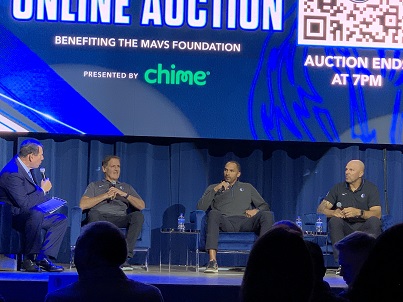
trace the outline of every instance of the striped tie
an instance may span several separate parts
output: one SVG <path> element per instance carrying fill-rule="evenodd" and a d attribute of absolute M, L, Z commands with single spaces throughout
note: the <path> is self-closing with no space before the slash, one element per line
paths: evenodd
<path fill-rule="evenodd" d="M 31 170 L 29 170 L 28 173 L 29 176 L 34 183 L 35 183 L 35 181 L 31 172 Z"/>

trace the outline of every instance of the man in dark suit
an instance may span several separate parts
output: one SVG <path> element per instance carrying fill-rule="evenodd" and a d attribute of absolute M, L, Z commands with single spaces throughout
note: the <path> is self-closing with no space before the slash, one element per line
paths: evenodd
<path fill-rule="evenodd" d="M 38 272 L 42 269 L 51 272 L 58 272 L 63 271 L 63 267 L 56 265 L 51 262 L 50 258 L 56 259 L 67 227 L 67 218 L 63 215 L 58 213 L 48 214 L 34 208 L 34 207 L 50 198 L 45 194 L 53 187 L 49 179 L 42 179 L 40 184 L 36 182 L 35 177 L 30 171 L 39 167 L 43 159 L 43 147 L 41 143 L 34 139 L 28 139 L 21 144 L 19 153 L 4 167 L 0 173 L 0 201 L 4 201 L 12 206 L 13 221 L 13 227 L 22 234 L 24 260 L 22 264 L 22 270 L 30 272 Z M 44 241 L 41 232 L 42 229 L 46 230 L 45 240 Z"/>

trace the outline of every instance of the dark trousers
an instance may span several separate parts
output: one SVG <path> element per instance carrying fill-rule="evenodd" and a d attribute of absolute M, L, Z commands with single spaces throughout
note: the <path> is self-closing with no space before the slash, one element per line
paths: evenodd
<path fill-rule="evenodd" d="M 273 213 L 269 211 L 258 211 L 256 215 L 250 218 L 243 216 L 226 216 L 222 215 L 220 211 L 212 210 L 208 212 L 207 222 L 206 243 L 206 250 L 213 249 L 217 250 L 218 246 L 218 239 L 220 231 L 227 232 L 254 232 L 260 236 L 265 233 L 270 229 L 274 222 Z"/>
<path fill-rule="evenodd" d="M 128 214 L 120 216 L 116 215 L 112 215 L 105 213 L 101 213 L 95 210 L 90 210 L 88 214 L 88 218 L 89 222 L 100 221 L 108 221 L 120 228 L 127 228 L 126 240 L 128 251 L 128 259 L 133 257 L 135 245 L 138 237 L 139 237 L 144 221 L 144 215 L 139 211 L 135 211 Z"/>
<path fill-rule="evenodd" d="M 331 217 L 328 222 L 330 237 L 332 243 L 334 259 L 337 264 L 338 262 L 339 252 L 334 245 L 339 241 L 348 235 L 356 231 L 360 231 L 368 233 L 373 235 L 377 238 L 381 233 L 381 227 L 382 225 L 381 220 L 375 217 L 371 217 L 364 222 L 357 222 L 351 223 L 341 218 L 335 217 Z"/>
<path fill-rule="evenodd" d="M 29 212 L 26 212 L 13 216 L 13 226 L 15 229 L 23 234 L 23 253 L 26 255 L 35 254 L 39 254 L 56 259 L 67 228 L 68 221 L 65 215 L 58 213 L 50 214 L 31 209 Z M 46 230 L 45 238 L 41 235 L 42 230 Z"/>

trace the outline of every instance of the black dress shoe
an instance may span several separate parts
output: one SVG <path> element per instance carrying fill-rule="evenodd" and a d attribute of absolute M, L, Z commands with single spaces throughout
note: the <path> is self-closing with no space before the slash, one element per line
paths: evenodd
<path fill-rule="evenodd" d="M 22 264 L 21 269 L 21 271 L 30 272 L 41 272 L 41 271 L 40 267 L 37 266 L 35 262 L 29 259 L 25 259 Z"/>
<path fill-rule="evenodd" d="M 40 267 L 42 269 L 49 272 L 60 272 L 64 271 L 64 268 L 61 266 L 56 265 L 52 263 L 49 259 L 45 258 L 44 259 L 37 261 L 36 260 L 36 265 Z"/>

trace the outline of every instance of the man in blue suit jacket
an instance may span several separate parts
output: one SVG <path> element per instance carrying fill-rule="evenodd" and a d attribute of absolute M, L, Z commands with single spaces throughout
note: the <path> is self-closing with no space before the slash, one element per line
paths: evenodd
<path fill-rule="evenodd" d="M 45 201 L 49 198 L 46 193 L 53 187 L 49 179 L 43 179 L 39 185 L 35 180 L 35 176 L 31 172 L 31 170 L 39 167 L 43 159 L 43 147 L 41 143 L 34 139 L 28 139 L 21 144 L 19 153 L 4 167 L 0 173 L 0 201 L 4 201 L 12 206 L 13 221 L 13 227 L 21 233 L 23 238 L 23 246 L 24 260 L 22 266 L 22 271 L 34 272 L 38 272 L 42 269 L 52 272 L 58 272 L 63 271 L 63 267 L 53 264 L 49 258 L 56 259 L 67 227 L 67 221 L 66 216 L 58 213 L 51 214 L 43 212 L 34 208 L 37 205 Z M 45 241 L 41 235 L 41 229 L 46 230 Z"/>

